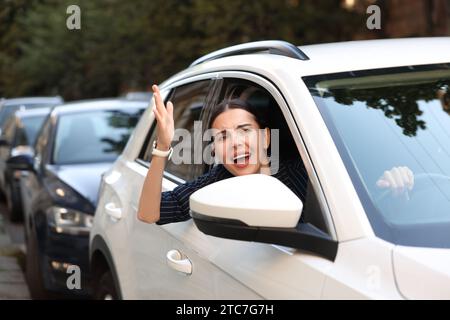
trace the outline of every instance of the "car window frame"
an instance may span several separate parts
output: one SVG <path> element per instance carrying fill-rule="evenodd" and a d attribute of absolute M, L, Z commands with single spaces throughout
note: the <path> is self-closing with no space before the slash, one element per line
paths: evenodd
<path fill-rule="evenodd" d="M 57 116 L 51 112 L 44 121 L 40 129 L 33 146 L 33 149 L 35 153 L 34 156 L 35 167 L 36 171 L 40 170 L 44 165 L 48 163 L 49 157 L 51 153 L 53 148 L 53 144 L 54 126 L 57 120 Z M 38 148 L 39 140 L 45 135 L 47 135 L 46 143 L 43 147 L 42 151 L 40 155 L 40 162 L 36 165 L 36 159 L 38 159 Z M 48 125 L 48 128 L 45 127 Z"/>
<path fill-rule="evenodd" d="M 233 78 L 247 80 L 256 84 L 264 88 L 274 98 L 278 105 L 283 117 L 287 124 L 293 139 L 296 144 L 297 150 L 302 160 L 307 171 L 308 176 L 322 213 L 327 225 L 327 233 L 330 237 L 332 241 L 337 241 L 337 235 L 334 223 L 328 203 L 323 189 L 321 185 L 316 171 L 303 138 L 300 127 L 292 113 L 290 108 L 284 96 L 278 86 L 272 81 L 263 75 L 254 72 L 242 71 L 222 71 L 217 73 L 217 77 L 221 79 L 226 79 Z"/>
<path fill-rule="evenodd" d="M 277 103 L 283 116 L 286 121 L 291 134 L 296 144 L 297 149 L 305 166 L 309 179 L 324 219 L 327 225 L 327 230 L 326 234 L 329 236 L 331 241 L 338 242 L 336 229 L 328 202 L 310 155 L 305 143 L 300 127 L 295 118 L 284 96 L 278 86 L 272 81 L 263 75 L 259 73 L 240 70 L 222 70 L 224 71 L 209 72 L 167 82 L 163 89 L 169 91 L 168 97 L 170 97 L 171 89 L 177 86 L 203 79 L 222 80 L 222 79 L 233 78 L 247 80 L 261 86 L 269 93 L 270 93 Z M 182 184 L 186 182 L 185 180 L 175 177 L 164 171 L 163 178 L 168 179 L 177 184 Z M 135 160 L 139 164 L 148 168 L 150 163 L 138 158 L 147 139 L 147 136 Z M 150 127 L 155 126 L 156 122 L 154 120 Z"/>

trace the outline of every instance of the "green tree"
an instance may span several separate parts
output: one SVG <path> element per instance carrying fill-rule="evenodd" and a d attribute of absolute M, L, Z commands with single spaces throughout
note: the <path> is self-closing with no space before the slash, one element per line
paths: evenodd
<path fill-rule="evenodd" d="M 146 90 L 153 83 L 158 83 L 174 73 L 185 68 L 194 60 L 204 54 L 233 44 L 264 39 L 282 39 L 297 44 L 304 44 L 351 39 L 356 29 L 365 27 L 364 18 L 353 12 L 349 12 L 341 8 L 340 1 L 318 0 L 288 0 L 280 1 L 266 0 L 250 1 L 234 0 L 222 1 L 200 0 L 129 1 L 109 0 L 43 0 L 31 2 L 24 0 L 1 0 L 9 2 L 8 9 L 18 13 L 7 19 L 2 18 L 5 10 L 0 11 L 0 23 L 1 41 L 10 43 L 0 55 L 0 67 L 2 71 L 0 86 L 0 95 L 14 96 L 25 95 L 60 94 L 67 100 L 96 97 L 115 96 L 128 90 Z M 81 9 L 81 30 L 67 30 L 66 25 L 66 7 L 76 3 Z M 27 10 L 18 10 L 23 5 Z"/>

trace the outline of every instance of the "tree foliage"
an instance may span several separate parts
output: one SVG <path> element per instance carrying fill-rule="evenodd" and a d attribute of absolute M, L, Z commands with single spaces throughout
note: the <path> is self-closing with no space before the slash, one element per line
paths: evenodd
<path fill-rule="evenodd" d="M 320 0 L 269 0 L 247 1 L 231 0 L 223 1 L 201 0 L 135 0 L 131 1 L 109 0 L 0 0 L 0 96 L 14 96 L 60 94 L 67 100 L 98 97 L 113 96 L 132 90 L 147 90 L 152 83 L 158 83 L 174 73 L 183 69 L 202 54 L 230 45 L 250 41 L 269 39 L 282 39 L 299 45 L 304 44 L 346 40 L 351 40 L 355 30 L 365 27 L 365 17 L 342 9 L 340 1 Z M 70 30 L 66 27 L 67 7 L 75 3 L 81 8 L 81 30 Z"/>

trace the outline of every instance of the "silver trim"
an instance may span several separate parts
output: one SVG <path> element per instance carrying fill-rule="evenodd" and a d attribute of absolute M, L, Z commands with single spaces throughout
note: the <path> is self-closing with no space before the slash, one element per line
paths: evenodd
<path fill-rule="evenodd" d="M 186 181 L 166 171 L 164 171 L 164 177 L 177 182 L 177 183 L 182 184 L 186 183 Z"/>
<path fill-rule="evenodd" d="M 204 73 L 197 75 L 184 77 L 178 80 L 169 79 L 164 82 L 161 85 L 160 90 L 167 90 L 169 91 L 176 87 L 197 81 L 206 80 L 210 79 L 209 80 L 213 81 L 214 80 L 219 79 L 219 72 L 207 72 L 209 73 Z"/>
<path fill-rule="evenodd" d="M 224 48 L 210 53 L 199 58 L 192 63 L 190 67 L 200 64 L 204 62 L 230 56 L 244 54 L 253 53 L 261 51 L 267 51 L 271 54 L 279 55 L 301 60 L 309 60 L 309 57 L 302 51 L 299 48 L 288 42 L 280 40 L 268 40 L 264 41 L 259 41 L 240 44 Z"/>
<path fill-rule="evenodd" d="M 186 181 L 166 171 L 163 172 L 163 177 L 172 180 L 170 181 L 174 181 L 177 183 L 182 184 L 186 183 Z M 144 166 L 148 168 L 150 164 L 151 163 L 138 158 L 137 159 L 136 157 L 135 162 Z"/>

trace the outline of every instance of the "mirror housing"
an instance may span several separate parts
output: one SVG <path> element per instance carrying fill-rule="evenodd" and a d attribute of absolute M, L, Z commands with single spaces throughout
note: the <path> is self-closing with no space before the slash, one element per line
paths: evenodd
<path fill-rule="evenodd" d="M 303 206 L 302 201 L 286 186 L 280 181 L 274 177 L 262 174 L 252 174 L 226 179 L 209 185 L 193 193 L 190 198 L 190 208 L 193 213 L 200 214 L 208 217 L 214 219 L 238 221 L 248 226 L 257 227 L 293 228 L 298 224 Z"/>
<path fill-rule="evenodd" d="M 302 201 L 286 186 L 279 180 L 271 176 L 260 174 L 253 174 L 230 178 L 213 183 L 198 190 L 191 195 L 190 200 L 191 215 L 198 229 L 208 235 L 230 239 L 281 245 L 308 251 L 318 254 L 334 262 L 337 253 L 338 243 L 331 236 L 309 223 L 300 222 L 303 205 Z"/>
<path fill-rule="evenodd" d="M 8 169 L 12 170 L 16 170 L 33 171 L 34 169 L 34 160 L 33 156 L 27 153 L 23 153 L 12 156 L 6 162 Z"/>

